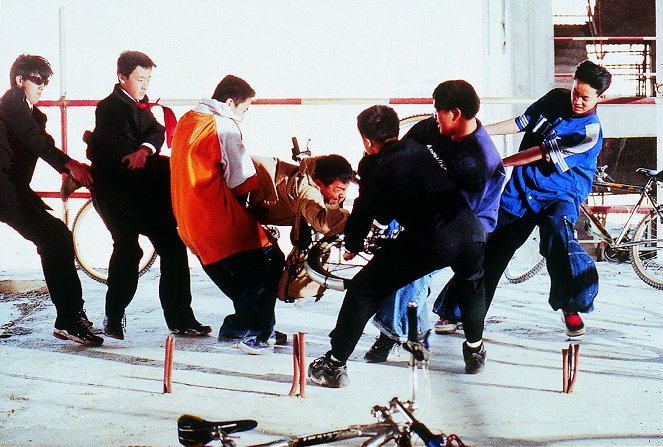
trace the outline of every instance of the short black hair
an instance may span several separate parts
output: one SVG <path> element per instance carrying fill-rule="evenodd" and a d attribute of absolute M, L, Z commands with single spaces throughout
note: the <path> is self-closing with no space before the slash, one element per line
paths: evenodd
<path fill-rule="evenodd" d="M 33 73 L 37 73 L 43 79 L 48 79 L 53 73 L 50 63 L 45 58 L 36 55 L 22 54 L 16 58 L 10 69 L 10 87 L 15 87 L 16 85 L 15 78 L 20 75 L 25 78 L 32 75 Z"/>
<path fill-rule="evenodd" d="M 610 72 L 604 67 L 589 60 L 584 60 L 576 66 L 576 67 L 573 79 L 588 84 L 597 91 L 598 95 L 602 94 L 610 87 L 612 76 Z"/>
<path fill-rule="evenodd" d="M 145 69 L 150 69 L 156 67 L 156 65 L 151 59 L 151 58 L 144 53 L 137 51 L 128 50 L 121 53 L 117 61 L 117 74 L 121 74 L 127 77 L 139 66 Z"/>
<path fill-rule="evenodd" d="M 251 98 L 255 97 L 256 93 L 254 89 L 244 80 L 234 75 L 227 75 L 220 81 L 215 90 L 211 98 L 221 102 L 226 102 L 228 99 L 232 99 L 237 104 L 242 103 Z"/>
<path fill-rule="evenodd" d="M 463 80 L 451 80 L 440 83 L 433 92 L 434 106 L 436 111 L 444 110 L 448 111 L 456 108 L 460 110 L 462 115 L 465 119 L 470 119 L 476 116 L 480 108 L 480 100 L 475 90 L 471 84 Z"/>
<path fill-rule="evenodd" d="M 361 112 L 357 118 L 357 123 L 358 129 L 361 135 L 367 138 L 381 143 L 391 138 L 398 138 L 399 130 L 399 119 L 395 110 L 388 106 L 384 105 L 374 105 Z"/>
<path fill-rule="evenodd" d="M 354 173 L 351 164 L 343 157 L 336 154 L 332 154 L 320 158 L 316 160 L 314 179 L 320 181 L 327 186 L 333 183 L 334 181 L 339 180 L 343 183 L 348 183 L 354 178 Z"/>

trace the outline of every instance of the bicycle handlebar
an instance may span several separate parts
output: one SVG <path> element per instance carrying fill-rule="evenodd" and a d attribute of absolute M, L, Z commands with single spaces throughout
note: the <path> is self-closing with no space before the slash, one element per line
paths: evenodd
<path fill-rule="evenodd" d="M 410 424 L 411 430 L 417 434 L 424 442 L 429 447 L 444 447 L 446 444 L 444 436 L 434 434 L 422 423 L 416 419 L 410 410 L 405 407 L 402 402 L 396 398 L 394 398 L 389 402 L 396 407 L 405 417 Z"/>
<path fill-rule="evenodd" d="M 293 161 L 297 162 L 301 162 L 301 161 L 303 157 L 301 156 L 311 156 L 311 152 L 308 148 L 308 144 L 306 149 L 305 151 L 301 151 L 298 141 L 296 137 L 292 137 L 291 139 L 292 139 L 293 146 L 291 150 L 292 152 L 292 157 Z"/>

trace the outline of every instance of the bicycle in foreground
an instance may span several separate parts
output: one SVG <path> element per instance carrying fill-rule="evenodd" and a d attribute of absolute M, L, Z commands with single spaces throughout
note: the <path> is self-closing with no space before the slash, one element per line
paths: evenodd
<path fill-rule="evenodd" d="M 377 419 L 376 423 L 356 425 L 326 432 L 281 439 L 247 447 L 301 447 L 333 443 L 341 441 L 348 446 L 347 439 L 363 439 L 362 446 L 375 447 L 391 444 L 401 447 L 413 446 L 413 433 L 422 440 L 424 445 L 430 447 L 465 446 L 457 435 L 435 434 L 424 424 L 415 418 L 412 401 L 402 402 L 394 396 L 385 407 L 377 405 L 372 408 L 372 415 Z M 258 424 L 253 420 L 243 420 L 220 422 L 213 422 L 189 415 L 182 415 L 178 420 L 178 436 L 180 444 L 189 447 L 202 447 L 213 441 L 220 441 L 223 447 L 236 447 L 235 441 L 231 434 L 254 429 Z"/>
<path fill-rule="evenodd" d="M 597 168 L 593 184 L 595 189 L 606 192 L 615 191 L 638 194 L 638 199 L 630 211 L 624 224 L 620 226 L 619 233 L 613 236 L 602 220 L 586 202 L 581 205 L 581 212 L 588 220 L 588 230 L 593 230 L 593 234 L 597 236 L 600 243 L 605 244 L 605 259 L 616 264 L 629 262 L 640 279 L 652 287 L 663 290 L 663 239 L 657 233 L 663 217 L 663 208 L 658 203 L 656 197 L 656 188 L 663 183 L 663 171 L 657 171 L 639 167 L 636 171 L 647 179 L 643 186 L 639 186 L 615 182 L 606 171 L 607 165 Z M 511 282 L 521 282 L 532 277 L 545 264 L 545 259 L 538 254 L 538 247 L 533 244 L 524 250 L 527 261 L 521 258 L 520 263 L 521 280 Z M 637 219 L 640 214 L 644 214 L 643 219 Z M 597 243 L 594 240 L 580 242 Z"/>

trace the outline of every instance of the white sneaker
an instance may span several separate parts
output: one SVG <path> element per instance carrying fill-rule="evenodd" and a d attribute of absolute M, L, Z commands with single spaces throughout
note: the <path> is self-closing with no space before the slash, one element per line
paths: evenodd
<path fill-rule="evenodd" d="M 257 355 L 262 355 L 269 354 L 273 353 L 274 349 L 272 345 L 267 342 L 260 341 L 256 338 L 249 338 L 241 341 L 238 345 L 239 349 L 248 354 Z"/>

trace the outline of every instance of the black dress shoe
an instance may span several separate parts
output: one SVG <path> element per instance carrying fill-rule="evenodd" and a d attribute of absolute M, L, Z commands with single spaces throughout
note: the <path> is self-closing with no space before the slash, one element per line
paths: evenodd
<path fill-rule="evenodd" d="M 121 340 L 124 340 L 124 334 L 123 319 L 115 320 L 105 317 L 104 320 L 104 334 L 109 337 Z"/>
<path fill-rule="evenodd" d="M 211 334 L 212 330 L 211 326 L 204 325 L 196 321 L 195 322 L 188 324 L 181 328 L 170 328 L 171 333 L 178 335 L 201 336 Z"/>

